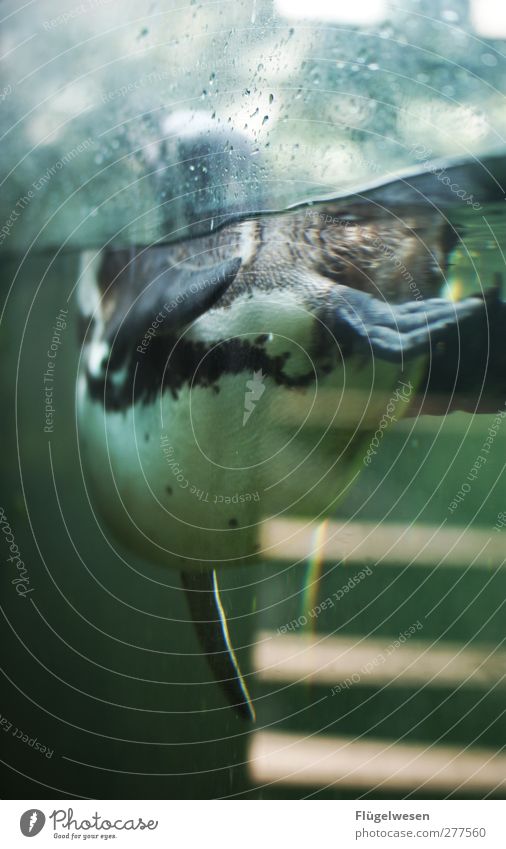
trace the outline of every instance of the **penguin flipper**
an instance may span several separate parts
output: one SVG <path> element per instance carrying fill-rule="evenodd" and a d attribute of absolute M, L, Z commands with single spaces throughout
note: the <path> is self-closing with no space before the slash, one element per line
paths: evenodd
<path fill-rule="evenodd" d="M 368 353 L 382 360 L 398 364 L 423 355 L 429 355 L 438 343 L 445 343 L 449 333 L 456 330 L 464 320 L 471 322 L 477 317 L 486 313 L 485 302 L 481 297 L 470 297 L 458 302 L 452 302 L 438 297 L 398 304 L 383 301 L 367 293 L 341 286 L 335 290 L 335 294 L 321 319 L 345 353 Z"/>
<path fill-rule="evenodd" d="M 181 572 L 181 579 L 186 595 L 191 614 L 201 646 L 206 655 L 210 667 L 217 682 L 222 689 L 229 703 L 241 718 L 254 722 L 256 718 L 254 707 L 246 684 L 242 675 L 229 637 L 227 623 L 220 597 L 216 570 L 200 572 Z"/>
<path fill-rule="evenodd" d="M 190 323 L 210 309 L 219 299 L 233 282 L 242 264 L 241 258 L 237 256 L 211 265 L 201 265 L 195 269 L 191 262 L 171 264 L 171 251 L 165 246 L 157 246 L 131 253 L 127 250 L 109 250 L 105 252 L 99 274 L 101 290 L 117 294 L 111 317 L 107 323 L 105 337 L 111 351 L 109 367 L 119 366 L 125 358 L 127 352 L 139 342 L 147 331 L 154 333 L 149 327 L 156 321 L 157 333 L 164 335 L 172 333 Z"/>

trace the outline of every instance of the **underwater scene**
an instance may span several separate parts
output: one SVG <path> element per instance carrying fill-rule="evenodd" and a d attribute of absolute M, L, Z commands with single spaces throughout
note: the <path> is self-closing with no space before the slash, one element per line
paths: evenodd
<path fill-rule="evenodd" d="M 492 19 L 479 0 L 364 2 L 351 11 L 340 4 L 272 0 L 190 3 L 45 0 L 28 11 L 3 0 L 5 87 L 0 91 L 2 194 L 0 198 L 1 331 L 3 397 L 0 517 L 2 796 L 9 799 L 312 799 L 357 800 L 504 799 L 506 795 L 506 661 L 504 613 L 506 594 L 506 175 L 504 89 L 506 14 Z"/>

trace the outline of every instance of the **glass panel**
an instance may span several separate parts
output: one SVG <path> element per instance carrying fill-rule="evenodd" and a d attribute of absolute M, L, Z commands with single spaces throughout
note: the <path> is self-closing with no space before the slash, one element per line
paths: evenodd
<path fill-rule="evenodd" d="M 2 97 L 2 192 L 0 204 L 0 242 L 5 248 L 62 246 L 95 246 L 111 239 L 122 244 L 179 238 L 197 220 L 205 230 L 232 211 L 277 209 L 326 194 L 340 195 L 441 156 L 469 157 L 501 146 L 506 124 L 501 89 L 504 72 L 501 42 L 476 37 L 466 2 L 452 2 L 439 12 L 439 2 L 407 3 L 403 9 L 385 2 L 359 3 L 355 14 L 346 3 L 316 5 L 308 20 L 301 17 L 312 4 L 258 0 L 182 4 L 141 0 L 90 0 L 74 5 L 54 0 L 26 7 L 4 0 L 1 42 L 4 61 Z"/>
<path fill-rule="evenodd" d="M 197 3 L 148 0 L 49 0 L 21 5 L 2 0 L 0 251 L 2 255 L 2 462 L 0 526 L 15 548 L 2 548 L 0 641 L 7 678 L 0 725 L 8 765 L 0 765 L 16 798 L 31 797 L 34 785 L 50 794 L 113 798 L 325 795 L 374 797 L 504 795 L 504 614 L 506 298 L 504 184 L 506 6 L 486 0 L 356 0 L 228 0 Z M 448 771 L 448 745 L 458 755 L 460 775 Z M 258 716 L 253 725 L 247 687 Z"/>

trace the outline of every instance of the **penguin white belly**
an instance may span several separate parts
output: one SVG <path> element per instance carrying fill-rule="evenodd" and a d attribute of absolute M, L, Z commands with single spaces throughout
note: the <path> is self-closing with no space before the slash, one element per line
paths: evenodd
<path fill-rule="evenodd" d="M 278 515 L 316 516 L 329 514 L 362 466 L 369 441 L 383 414 L 389 398 L 374 391 L 374 385 L 395 388 L 400 378 L 398 367 L 386 364 L 374 368 L 348 364 L 345 371 L 341 368 L 303 388 L 283 387 L 267 377 L 255 379 L 252 373 L 222 375 L 216 390 L 208 386 L 183 386 L 176 399 L 167 390 L 147 404 L 139 402 L 119 411 L 106 410 L 101 403 L 88 397 L 83 380 L 80 390 L 79 415 L 85 465 L 101 513 L 123 543 L 145 557 L 187 568 L 208 563 L 215 565 L 249 560 L 259 553 L 259 527 L 263 519 Z M 350 396 L 356 408 L 350 410 Z"/>
<path fill-rule="evenodd" d="M 120 388 L 120 402 L 104 403 L 103 367 L 109 361 L 103 322 L 98 322 L 85 349 L 78 407 L 85 469 L 104 518 L 124 545 L 147 558 L 184 569 L 247 561 L 260 554 L 260 525 L 264 519 L 279 515 L 317 518 L 330 514 L 364 464 L 368 445 L 394 393 L 412 377 L 415 386 L 425 357 L 414 358 L 405 366 L 362 354 L 344 357 L 334 336 L 323 328 L 323 346 L 318 339 L 321 328 L 313 306 L 328 296 L 329 281 L 316 277 L 311 290 L 312 303 L 302 298 L 300 287 L 265 290 L 251 287 L 246 271 L 239 292 L 222 307 L 208 309 L 174 336 L 165 335 L 164 314 L 154 339 L 146 336 L 141 345 L 132 337 L 126 364 L 111 374 L 111 384 Z M 83 288 L 92 292 L 97 270 L 89 262 L 83 273 Z M 407 411 L 406 401 L 395 404 L 397 420 Z M 99 379 L 99 390 L 86 381 Z M 294 280 L 298 269 L 290 269 Z"/>

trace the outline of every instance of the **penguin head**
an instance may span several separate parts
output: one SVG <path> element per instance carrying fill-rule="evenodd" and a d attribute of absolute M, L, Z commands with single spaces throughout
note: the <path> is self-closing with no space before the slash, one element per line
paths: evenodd
<path fill-rule="evenodd" d="M 236 218 L 260 213 L 268 203 L 265 193 L 268 184 L 266 167 L 259 147 L 252 136 L 230 125 L 224 126 L 204 111 L 177 110 L 163 118 L 156 133 L 151 129 L 150 135 L 156 135 L 157 139 L 144 147 L 140 154 L 143 166 L 150 176 L 155 197 L 160 205 L 162 241 L 177 241 L 183 238 L 208 235 L 224 224 Z"/>

